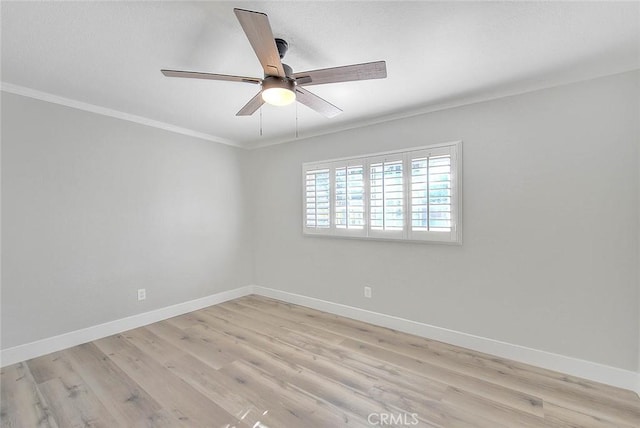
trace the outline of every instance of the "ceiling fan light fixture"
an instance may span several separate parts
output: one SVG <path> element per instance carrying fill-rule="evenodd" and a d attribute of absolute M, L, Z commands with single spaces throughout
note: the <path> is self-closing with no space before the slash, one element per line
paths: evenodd
<path fill-rule="evenodd" d="M 285 106 L 290 104 L 294 102 L 296 98 L 295 93 L 289 89 L 283 88 L 279 88 L 276 87 L 263 90 L 262 95 L 263 100 L 267 103 L 276 106 Z"/>
<path fill-rule="evenodd" d="M 296 100 L 295 87 L 295 82 L 289 79 L 270 76 L 267 76 L 263 82 L 262 99 L 267 103 L 276 106 L 285 106 L 291 104 Z"/>

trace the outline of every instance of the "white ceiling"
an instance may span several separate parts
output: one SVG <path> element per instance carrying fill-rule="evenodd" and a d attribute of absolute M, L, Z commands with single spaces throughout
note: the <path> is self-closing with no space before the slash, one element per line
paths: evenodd
<path fill-rule="evenodd" d="M 319 134 L 432 109 L 536 89 L 640 68 L 640 2 L 629 2 L 323 2 L 2 2 L 2 80 L 6 87 L 15 85 L 204 133 L 212 139 L 250 147 L 295 139 L 296 107 L 262 107 L 262 137 L 259 111 L 251 117 L 235 117 L 235 113 L 258 91 L 255 85 L 230 82 L 167 78 L 159 70 L 165 68 L 261 77 L 261 68 L 232 10 L 237 7 L 268 13 L 274 35 L 288 40 L 290 48 L 284 62 L 300 71 L 380 60 L 387 60 L 388 79 L 313 86 L 308 89 L 345 110 L 340 116 L 329 120 L 302 105 L 297 106 L 298 129 L 300 137 Z"/>

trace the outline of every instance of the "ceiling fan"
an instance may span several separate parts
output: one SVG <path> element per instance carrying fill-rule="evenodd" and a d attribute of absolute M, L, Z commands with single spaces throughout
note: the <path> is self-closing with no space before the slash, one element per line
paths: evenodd
<path fill-rule="evenodd" d="M 234 12 L 242 27 L 264 70 L 264 78 L 259 78 L 176 70 L 161 70 L 164 76 L 240 82 L 261 85 L 261 89 L 235 116 L 250 116 L 265 103 L 281 106 L 297 101 L 329 118 L 334 117 L 343 111 L 339 108 L 304 88 L 304 86 L 351 81 L 386 78 L 386 61 L 381 61 L 294 73 L 291 67 L 281 62 L 289 47 L 285 40 L 274 37 L 266 14 L 258 12 L 235 8 Z"/>

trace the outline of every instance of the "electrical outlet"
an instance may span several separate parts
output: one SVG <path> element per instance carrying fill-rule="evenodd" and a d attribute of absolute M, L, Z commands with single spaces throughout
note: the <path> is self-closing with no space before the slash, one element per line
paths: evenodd
<path fill-rule="evenodd" d="M 368 286 L 365 286 L 364 289 L 364 296 L 367 298 L 371 298 L 372 296 L 372 288 Z"/>
<path fill-rule="evenodd" d="M 141 301 L 146 299 L 146 289 L 138 289 L 137 292 L 138 297 L 138 301 Z"/>

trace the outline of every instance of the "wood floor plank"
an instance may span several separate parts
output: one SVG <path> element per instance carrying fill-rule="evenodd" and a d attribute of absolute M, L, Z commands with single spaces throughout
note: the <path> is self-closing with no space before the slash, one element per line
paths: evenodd
<path fill-rule="evenodd" d="M 190 354 L 216 369 L 220 368 L 232 362 L 238 358 L 238 355 L 232 351 L 229 347 L 221 346 L 209 337 L 198 335 L 198 331 L 186 331 L 178 328 L 167 322 L 160 322 L 146 327 L 146 329 L 163 338 L 177 347 L 190 353 Z"/>
<path fill-rule="evenodd" d="M 175 425 L 175 421 L 148 393 L 129 377 L 112 361 L 91 342 L 68 349 L 66 353 L 75 363 L 73 367 L 91 388 L 118 421 L 119 425 L 131 427 L 170 427 Z"/>
<path fill-rule="evenodd" d="M 117 335 L 95 341 L 96 346 L 118 365 L 129 377 L 133 379 L 143 388 L 174 417 L 185 426 L 209 426 L 213 424 L 224 425 L 225 423 L 246 426 L 216 404 L 188 385 L 156 361 L 129 342 L 122 335 Z"/>
<path fill-rule="evenodd" d="M 57 428 L 58 426 L 50 411 L 49 405 L 39 390 L 26 363 L 18 363 L 13 365 L 2 368 L 0 372 L 0 426 L 10 428 L 17 428 L 46 427 Z"/>
<path fill-rule="evenodd" d="M 294 322 L 286 318 L 273 313 L 261 311 L 250 306 L 244 305 L 237 301 L 230 301 L 217 306 L 217 308 L 223 308 L 243 315 L 255 319 L 259 319 L 263 322 L 268 322 L 270 325 L 280 329 L 295 331 L 299 333 L 304 333 L 312 335 L 323 342 L 335 344 L 340 343 L 344 338 L 343 336 L 321 329 L 316 328 L 312 325 L 305 324 Z"/>
<path fill-rule="evenodd" d="M 317 416 L 322 417 L 322 412 L 317 412 L 313 415 L 305 414 L 304 410 L 298 404 L 297 400 L 291 400 L 289 396 L 279 396 L 277 402 L 272 399 L 273 392 L 251 379 L 246 380 L 239 377 L 227 367 L 218 371 L 207 370 L 202 368 L 203 363 L 191 356 L 186 356 L 178 360 L 170 362 L 170 370 L 192 385 L 213 401 L 219 404 L 239 419 L 244 420 L 252 426 L 261 424 L 270 427 L 305 426 L 313 427 L 322 425 L 322 421 Z"/>
<path fill-rule="evenodd" d="M 262 385 L 262 390 L 277 394 L 289 396 L 296 400 L 297 407 L 301 410 L 293 411 L 298 415 L 317 420 L 316 426 L 321 427 L 329 426 L 360 427 L 369 427 L 365 419 L 359 415 L 354 413 L 349 406 L 342 407 L 323 399 L 318 399 L 312 391 L 303 390 L 295 385 L 283 380 L 242 361 L 237 361 L 221 370 L 244 383 L 251 382 Z"/>
<path fill-rule="evenodd" d="M 1 369 L 0 426 L 5 427 L 72 427 L 76 426 L 232 428 L 413 426 L 441 428 L 520 428 L 545 427 L 628 428 L 640 426 L 640 399 L 631 392 L 420 337 L 264 297 L 248 296 Z M 416 418 L 418 425 L 405 424 Z"/>
<path fill-rule="evenodd" d="M 444 411 L 444 426 L 448 428 L 516 428 L 517 426 L 509 424 L 505 425 L 492 420 L 489 420 L 482 416 L 475 414 L 473 411 L 453 405 L 449 405 L 446 403 L 442 403 Z"/>
<path fill-rule="evenodd" d="M 567 428 L 633 428 L 632 425 L 623 424 L 607 419 L 587 414 L 562 407 L 549 402 L 544 402 L 545 419 Z"/>
<path fill-rule="evenodd" d="M 443 403 L 450 405 L 450 409 L 462 408 L 475 416 L 480 417 L 498 424 L 508 426 L 510 425 L 522 428 L 535 428 L 552 427 L 556 425 L 550 421 L 545 421 L 544 417 L 539 417 L 519 410 L 470 392 L 452 387 L 451 386 L 443 398 Z"/>
<path fill-rule="evenodd" d="M 39 389 L 49 404 L 56 420 L 61 427 L 108 427 L 117 425 L 118 421 L 80 374 L 77 369 L 76 364 L 69 356 L 69 349 L 30 360 L 26 364 L 38 375 L 38 379 L 34 377 Z"/>
<path fill-rule="evenodd" d="M 49 403 L 58 425 L 62 427 L 86 427 L 105 428 L 117 426 L 117 421 L 109 412 L 106 408 L 84 384 L 70 384 L 59 378 L 55 378 L 44 382 L 38 386 Z"/>

